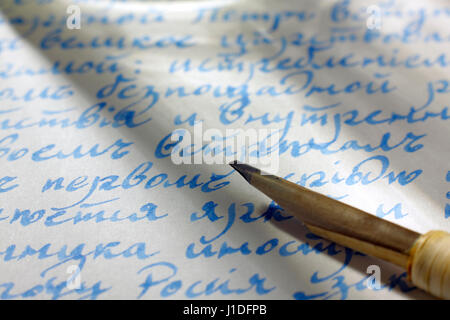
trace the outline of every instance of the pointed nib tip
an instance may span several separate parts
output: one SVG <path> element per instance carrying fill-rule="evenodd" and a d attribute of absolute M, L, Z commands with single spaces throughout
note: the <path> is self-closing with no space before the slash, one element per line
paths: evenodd
<path fill-rule="evenodd" d="M 229 165 L 235 169 L 247 182 L 251 183 L 251 178 L 254 173 L 255 173 L 259 174 L 260 172 L 261 171 L 253 167 L 243 163 L 240 163 L 236 160 L 229 164 Z"/>
<path fill-rule="evenodd" d="M 230 166 L 234 168 L 234 169 L 238 171 L 239 162 L 236 160 L 228 164 L 230 165 Z"/>

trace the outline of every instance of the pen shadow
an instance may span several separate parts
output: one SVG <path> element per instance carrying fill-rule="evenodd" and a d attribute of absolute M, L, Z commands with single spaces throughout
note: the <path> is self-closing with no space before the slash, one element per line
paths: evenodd
<path fill-rule="evenodd" d="M 408 281 L 406 277 L 400 275 L 405 274 L 405 270 L 398 266 L 374 257 L 364 255 L 351 249 L 352 253 L 351 260 L 347 267 L 350 269 L 368 277 L 373 273 L 367 273 L 367 268 L 372 265 L 380 267 L 380 281 L 381 289 L 385 287 L 403 297 L 413 299 L 437 299 L 425 292 L 415 287 L 412 283 Z M 271 222 L 272 225 L 279 230 L 287 233 L 296 239 L 304 243 L 310 244 L 312 249 L 316 241 L 307 236 L 314 234 L 309 231 L 307 227 L 297 219 L 293 218 L 287 222 Z M 326 254 L 330 258 L 341 264 L 345 265 L 346 254 L 342 253 L 345 249 L 341 245 L 334 243 L 337 250 L 343 254 L 332 254 L 322 252 L 319 254 Z M 337 284 L 339 276 L 343 276 L 343 272 L 339 272 L 327 280 Z M 319 236 L 314 235 L 314 238 L 319 237 L 324 244 L 323 248 L 327 248 L 332 242 Z M 366 279 L 364 282 L 360 288 L 367 287 Z M 371 290 L 367 288 L 366 290 Z"/>
<path fill-rule="evenodd" d="M 113 134 L 133 142 L 136 148 L 145 159 L 154 159 L 153 168 L 157 169 L 162 172 L 169 172 L 178 177 L 185 175 L 194 176 L 195 173 L 200 171 L 204 177 L 210 177 L 217 174 L 227 175 L 233 170 L 229 167 L 224 170 L 223 166 L 205 165 L 175 165 L 170 157 L 160 158 L 155 158 L 155 150 L 162 138 L 179 128 L 192 129 L 187 123 L 176 126 L 172 121 L 179 112 L 176 108 L 171 108 L 171 103 L 162 98 L 151 110 L 151 119 L 148 125 L 132 128 L 123 124 L 125 119 L 121 119 L 121 125 L 114 129 L 117 133 Z M 94 36 L 89 31 L 77 30 L 67 30 L 64 25 L 58 24 L 51 28 L 45 29 L 45 33 L 30 32 L 29 25 L 25 24 L 11 24 L 18 34 L 27 34 L 22 40 L 34 48 L 36 52 L 52 64 L 58 61 L 61 65 L 73 61 L 101 61 L 107 57 L 130 57 L 137 53 L 129 50 L 116 55 L 109 49 L 100 49 L 95 52 L 96 56 L 88 50 L 78 50 L 75 57 L 70 51 L 63 55 L 60 50 L 41 50 L 41 40 L 44 34 L 48 34 L 57 29 L 62 30 L 59 35 L 62 39 L 75 38 L 87 44 Z M 111 123 L 115 122 L 114 114 L 109 111 L 109 107 L 120 108 L 129 102 L 124 102 L 117 98 L 108 97 L 100 100 L 97 96 L 100 81 L 107 85 L 112 84 L 117 73 L 104 76 L 100 75 L 87 77 L 83 75 L 62 73 L 58 75 L 72 85 L 79 96 L 83 96 L 87 101 L 85 105 L 76 107 L 79 114 L 88 108 L 104 101 L 107 105 L 98 112 L 99 118 L 107 120 Z M 135 68 L 139 66 L 122 62 L 120 74 L 126 77 L 134 77 L 139 76 L 137 83 L 143 87 L 149 84 L 145 78 L 146 74 L 153 82 L 167 75 L 167 70 L 156 63 L 140 66 L 142 73 L 137 76 Z M 138 2 L 132 5 L 117 3 L 106 5 L 109 10 L 127 10 L 127 12 L 141 13 L 147 11 L 152 12 L 152 8 L 147 7 L 148 3 Z M 61 1 L 61 3 L 54 3 L 50 6 L 40 6 L 40 15 L 44 17 L 61 16 L 68 4 Z M 34 12 L 26 11 L 3 10 L 2 13 L 9 19 L 13 20 L 17 15 L 28 19 L 29 23 L 34 23 Z M 127 30 L 115 25 L 111 25 L 114 31 L 109 30 L 114 36 L 115 40 L 130 34 Z M 91 7 L 83 7 L 87 4 L 80 4 L 83 12 L 102 13 L 102 4 L 98 3 Z M 183 105 L 183 111 L 190 110 L 199 114 L 201 119 L 202 113 L 194 104 Z M 7 6 L 7 2 L 0 2 L 0 11 Z M 103 161 L 93 159 L 94 164 L 101 166 Z M 208 196 L 200 194 L 199 199 L 204 202 Z M 138 60 L 143 57 L 144 53 L 140 52 L 135 59 Z M 133 164 L 128 164 L 130 170 L 134 169 Z M 178 52 L 172 52 L 174 60 Z M 173 8 L 177 3 L 169 3 Z M 145 108 L 143 107 L 135 113 L 141 112 Z M 178 193 L 184 193 L 184 190 L 177 190 Z"/>
<path fill-rule="evenodd" d="M 172 121 L 178 112 L 170 107 L 170 102 L 162 98 L 152 111 L 153 118 L 159 121 L 151 121 L 150 125 L 132 130 L 124 126 L 117 128 L 121 135 L 135 142 L 136 147 L 148 157 L 154 158 L 154 153 L 149 150 L 159 143 L 162 138 L 176 128 Z M 96 96 L 96 88 L 98 88 L 98 78 L 72 75 L 62 75 L 84 96 L 88 97 L 92 105 L 101 102 Z M 390 168 L 402 170 L 406 165 L 411 166 L 435 162 L 437 157 L 433 156 L 440 150 L 430 150 L 430 148 L 440 148 L 439 144 L 429 147 L 428 152 L 421 152 L 419 157 L 398 157 L 390 158 Z M 317 83 L 341 83 L 345 80 L 351 80 L 364 79 L 364 70 L 346 69 L 344 73 L 317 73 Z M 33 35 L 23 39 L 49 61 L 54 62 L 63 59 L 60 52 L 49 50 L 40 50 L 40 39 L 43 35 Z M 393 92 L 392 103 L 383 104 L 383 110 L 388 114 L 398 112 L 398 105 L 409 105 L 412 99 L 408 95 Z M 369 144 L 372 133 L 365 127 L 360 130 L 356 127 L 346 126 L 343 130 L 348 137 L 357 137 L 362 145 Z M 179 175 L 191 170 L 186 166 L 174 165 L 169 159 L 157 159 L 155 166 L 163 170 L 175 172 Z M 439 193 L 431 193 L 415 189 L 430 203 L 442 203 L 443 199 Z M 149 78 L 158 78 L 158 73 L 168 72 L 156 64 L 143 68 L 143 73 L 148 72 Z M 318 95 L 310 100 L 317 106 L 329 105 L 335 101 L 323 95 Z M 198 114 L 200 119 L 211 111 L 202 110 L 186 102 L 182 109 Z M 86 42 L 91 36 L 89 32 L 75 32 L 68 30 L 62 30 L 64 35 L 76 34 L 77 38 Z M 391 126 L 390 136 L 404 136 L 409 129 L 402 126 Z M 58 9 L 42 6 L 42 15 L 55 15 L 59 12 L 64 12 L 64 6 L 62 3 Z M 441 181 L 439 166 L 433 166 L 427 173 L 433 181 Z M 364 95 L 354 94 L 352 106 L 362 106 L 367 105 Z M 328 13 L 331 9 L 331 4 L 319 4 L 318 2 L 313 5 L 312 9 Z M 84 50 L 78 50 L 76 58 L 80 60 L 89 60 L 94 58 Z M 366 48 L 375 51 L 381 55 L 388 52 L 388 48 L 384 46 L 375 47 L 371 45 Z M 100 115 L 104 118 L 114 122 L 113 115 L 105 108 L 100 111 Z M 427 78 L 426 72 L 421 70 L 409 71 L 407 72 L 415 72 L 416 76 L 410 80 Z M 125 65 L 126 76 L 133 75 L 135 65 Z M 124 101 L 107 99 L 101 99 L 109 105 L 120 105 Z M 128 35 L 119 27 L 115 26 L 114 34 L 119 37 Z M 211 166 L 204 166 L 200 169 L 208 175 L 214 172 Z M 320 136 L 322 132 L 321 128 L 312 127 L 307 130 Z M 100 58 L 110 54 L 109 50 L 98 50 Z M 15 12 L 6 10 L 4 14 L 10 18 L 14 18 Z M 24 31 L 19 29 L 24 26 L 15 23 L 13 27 L 17 29 L 19 34 Z M 19 12 L 25 16 L 33 18 L 33 12 Z M 136 10 L 141 10 L 145 7 L 145 3 L 141 3 Z M 314 26 L 306 24 L 304 28 L 305 32 Z M 189 83 L 180 78 L 180 82 L 188 87 Z M 426 217 L 418 216 L 419 222 L 425 221 Z M 300 96 L 298 106 L 304 102 Z M 340 47 L 336 47 L 335 51 L 344 50 Z M 300 167 L 303 161 L 299 159 L 298 163 Z M 110 83 L 112 79 L 107 79 L 105 83 Z M 138 80 L 142 85 L 146 80 Z M 297 138 L 289 135 L 288 139 Z M 184 125 L 184 128 L 190 129 L 188 125 Z M 345 159 L 342 166 L 346 166 Z M 195 83 L 195 79 L 190 80 Z M 265 7 L 262 3 L 261 8 Z M 343 27 L 347 26 L 344 22 Z M 445 128 L 441 126 L 444 132 Z"/>
<path fill-rule="evenodd" d="M 150 147 L 156 146 L 162 137 L 171 132 L 173 125 L 172 120 L 177 112 L 169 108 L 170 102 L 162 100 L 154 111 L 153 118 L 164 120 L 152 121 L 150 126 L 136 130 L 131 130 L 125 127 L 121 127 L 117 129 L 120 135 L 134 142 L 145 158 L 154 158 L 154 153 Z M 230 168 L 224 169 L 217 166 L 200 166 L 178 165 L 173 164 L 171 160 L 167 159 L 157 159 L 154 166 L 164 172 L 170 172 L 180 176 L 187 173 L 193 173 L 198 171 L 207 176 L 217 173 L 216 169 L 224 173 L 229 172 Z M 70 75 L 63 75 L 68 80 L 94 104 L 98 102 L 95 90 L 99 86 L 95 77 L 89 78 Z M 275 227 L 304 243 L 311 241 L 306 237 L 307 229 L 298 221 L 270 223 Z M 340 83 L 344 80 L 348 80 L 364 78 L 364 72 L 347 69 L 344 74 L 331 73 L 326 76 L 319 73 L 318 82 L 323 81 L 335 83 Z M 371 257 L 364 257 L 364 263 L 368 265 L 372 264 L 379 265 L 382 271 L 381 275 L 385 281 L 387 276 L 393 274 L 401 274 L 402 270 L 391 264 Z M 39 37 L 30 37 L 24 39 L 44 56 L 49 61 L 53 62 L 60 59 L 59 53 L 50 50 L 46 51 L 39 50 Z M 396 105 L 408 103 L 408 97 L 394 93 L 393 104 L 383 105 L 384 110 L 388 113 L 398 111 Z M 370 136 L 353 127 L 346 127 L 347 136 L 357 137 L 364 143 L 370 142 Z M 199 207 L 206 201 L 212 199 L 217 200 L 220 196 L 197 193 L 198 197 L 190 200 L 194 206 Z M 401 292 L 397 285 L 393 290 L 397 293 L 409 298 L 420 299 L 431 297 L 419 290 L 407 293 Z M 355 256 L 348 268 L 365 275 L 366 271 L 363 264 L 358 264 L 362 258 Z M 395 157 L 390 164 L 393 168 L 404 168 L 404 161 L 414 161 L 411 156 L 407 159 L 400 157 Z M 421 194 L 432 203 L 441 201 L 439 193 L 431 193 L 420 190 Z M 420 161 L 426 163 L 433 163 L 435 159 L 433 157 L 434 151 L 421 154 Z M 184 107 L 193 112 L 198 112 L 200 116 L 208 114 L 209 110 L 200 110 L 194 105 L 188 105 Z M 162 70 L 154 64 L 149 72 L 156 79 L 159 73 L 164 74 L 167 70 Z M 332 101 L 320 96 L 312 100 L 319 106 L 327 105 Z M 354 95 L 354 106 L 365 105 L 364 95 Z M 405 128 L 397 127 L 391 130 L 392 135 L 405 134 Z M 222 192 L 227 195 L 234 194 L 236 201 L 248 200 L 226 189 Z M 101 116 L 112 121 L 112 115 L 106 110 L 101 110 Z M 418 70 L 414 72 L 418 79 L 426 78 L 426 72 Z M 76 35 L 81 40 L 89 38 L 89 32 L 81 32 Z M 77 58 L 81 60 L 91 58 L 89 54 L 80 52 Z M 377 50 L 380 54 L 387 53 L 387 47 L 378 47 Z M 120 36 L 128 34 L 117 27 L 115 34 Z M 342 254 L 330 258 L 342 263 Z M 186 197 L 190 197 L 190 193 L 183 190 L 177 190 L 178 193 L 185 193 Z M 433 176 L 437 177 L 438 166 L 434 166 Z M 249 232 L 260 232 L 262 228 L 254 229 L 250 227 Z M 326 5 L 320 10 L 330 11 L 330 5 Z M 129 74 L 133 74 L 133 66 L 127 66 Z M 304 31 L 311 30 L 312 26 L 305 26 Z M 8 11 L 5 15 L 13 17 L 13 13 Z M 121 101 L 108 101 L 108 103 L 117 104 Z M 107 51 L 98 51 L 103 55 L 107 55 Z M 299 106 L 305 102 L 299 98 Z M 262 234 L 257 234 L 256 237 L 263 239 Z M 291 265 L 292 271 L 296 270 L 296 266 Z M 214 224 L 212 228 L 221 228 Z M 13 28 L 19 28 L 15 24 Z M 133 169 L 131 163 L 129 169 Z M 28 13 L 31 17 L 33 13 Z M 141 80 L 142 84 L 146 80 Z M 97 164 L 101 166 L 101 161 Z"/>

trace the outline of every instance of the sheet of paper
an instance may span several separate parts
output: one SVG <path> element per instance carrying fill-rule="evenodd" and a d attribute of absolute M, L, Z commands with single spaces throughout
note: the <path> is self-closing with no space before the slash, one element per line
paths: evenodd
<path fill-rule="evenodd" d="M 410 299 L 431 297 L 409 284 L 402 269 L 319 238 L 243 180 L 226 164 L 225 141 L 234 141 L 234 134 L 256 134 L 259 140 L 277 139 L 263 155 L 255 144 L 248 143 L 247 160 L 260 167 L 269 164 L 271 170 L 292 181 L 419 232 L 435 229 L 450 230 L 449 66 L 450 8 L 447 1 L 200 1 L 196 2 L 3 0 L 0 9 L 0 299 L 250 299 Z M 246 155 L 237 148 L 227 154 Z"/>

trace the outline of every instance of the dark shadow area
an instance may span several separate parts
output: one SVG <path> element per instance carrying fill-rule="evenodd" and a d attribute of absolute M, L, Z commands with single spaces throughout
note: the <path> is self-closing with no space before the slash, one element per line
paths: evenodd
<path fill-rule="evenodd" d="M 77 31 L 66 30 L 63 26 L 54 27 L 29 34 L 23 40 L 51 64 L 57 61 L 101 61 L 107 56 L 122 56 L 126 57 L 118 60 L 122 67 L 121 73 L 127 77 L 137 77 L 136 83 L 142 86 L 153 85 L 162 92 L 166 83 L 179 83 L 187 88 L 195 86 L 200 79 L 191 79 L 178 74 L 168 76 L 167 66 L 158 62 L 157 52 L 135 52 L 128 50 L 117 52 L 106 49 L 98 49 L 94 52 L 89 50 L 76 50 L 65 56 L 63 50 L 41 50 L 41 41 L 44 34 L 61 27 L 61 37 L 76 35 L 77 40 L 87 42 L 94 36 L 105 37 L 111 33 L 116 37 L 130 37 L 130 27 L 112 26 L 92 29 L 87 27 Z M 185 99 L 177 102 L 161 97 L 148 113 L 152 119 L 148 124 L 137 128 L 119 127 L 115 135 L 128 141 L 133 141 L 135 149 L 145 158 L 154 163 L 153 170 L 168 173 L 175 178 L 186 174 L 191 177 L 200 172 L 204 180 L 215 174 L 226 174 L 233 170 L 225 165 L 175 165 L 170 158 L 159 159 L 155 158 L 155 147 L 161 139 L 180 126 L 175 126 L 173 120 L 181 108 L 184 114 L 197 112 L 199 119 L 208 118 L 217 113 L 222 102 L 202 97 Z M 230 199 L 237 203 L 257 201 L 258 209 L 254 214 L 260 214 L 266 210 L 268 201 L 253 190 L 242 191 L 244 182 L 237 174 L 233 173 L 230 185 L 218 193 L 203 193 L 196 190 L 192 191 L 186 188 L 173 190 L 175 202 L 179 199 L 188 199 L 192 206 L 200 209 L 204 203 L 211 200 L 220 203 Z M 79 113 L 100 102 L 106 102 L 108 106 L 123 108 L 124 101 L 116 98 L 97 99 L 98 88 L 112 82 L 115 76 L 77 75 L 62 74 L 64 81 L 73 85 L 74 89 L 90 103 L 79 107 Z M 416 166 L 420 168 L 423 164 L 436 163 L 427 170 L 427 175 L 433 179 L 441 178 L 441 165 L 445 165 L 448 159 L 436 159 L 434 155 L 440 153 L 439 144 L 427 145 L 427 150 L 410 156 L 395 156 L 390 158 L 390 168 L 397 172 Z M 363 94 L 353 94 L 351 105 L 344 104 L 340 112 L 360 107 L 367 111 L 370 105 L 381 109 L 388 114 L 408 109 L 414 101 L 402 92 L 393 92 L 389 97 L 389 103 L 384 99 L 369 99 Z M 316 72 L 315 83 L 331 83 L 340 84 L 365 79 L 373 79 L 373 72 L 355 68 L 349 68 L 341 72 Z M 237 218 L 233 229 L 241 231 L 241 235 L 231 240 L 239 243 L 246 241 L 259 243 L 271 237 L 271 229 L 259 223 L 242 224 Z M 355 257 L 350 264 L 349 268 L 365 275 L 367 266 L 372 264 L 379 265 L 382 271 L 383 280 L 387 283 L 387 277 L 393 274 L 400 275 L 404 271 L 391 264 L 369 257 Z M 305 236 L 309 231 L 298 221 L 291 220 L 284 222 L 276 222 L 267 224 L 304 243 L 311 241 Z M 373 142 L 372 136 L 378 132 L 376 127 L 346 127 L 342 129 L 346 137 L 357 139 L 363 144 Z M 290 97 L 290 101 L 300 113 L 301 107 L 306 104 L 320 106 L 328 105 L 336 101 L 333 97 L 319 95 L 307 100 L 301 95 Z M 217 50 L 210 39 L 219 40 L 212 29 L 204 31 L 201 47 L 196 49 L 205 52 Z M 441 203 L 444 197 L 441 193 L 427 190 L 419 190 L 416 183 L 416 192 L 428 202 L 432 204 Z M 15 12 L 7 8 L 7 2 L 1 2 L 0 9 L 6 17 L 12 19 L 19 15 L 33 19 L 35 12 Z M 148 9 L 146 3 L 139 2 L 132 5 L 119 5 L 108 10 L 126 10 L 138 13 Z M 63 15 L 65 11 L 64 4 L 58 6 L 43 6 L 39 16 Z M 403 137 L 407 132 L 416 130 L 400 124 L 394 124 L 389 127 L 392 137 Z M 310 11 L 321 11 L 325 18 L 331 10 L 331 3 L 311 2 Z M 386 46 L 367 46 L 363 50 L 388 55 L 392 48 Z M 301 31 L 306 34 L 319 32 L 327 27 L 314 24 L 305 24 Z M 401 294 L 411 299 L 427 299 L 432 297 L 419 290 Z M 167 50 L 162 53 L 165 62 L 177 59 L 181 52 L 175 50 Z M 428 79 L 427 70 L 417 69 L 413 71 L 408 70 L 408 78 L 414 71 L 414 79 Z M 150 35 L 165 32 L 163 29 L 151 26 L 145 31 L 143 27 L 138 32 L 145 32 Z M 223 224 L 210 224 L 211 234 L 218 234 L 223 228 Z M 299 264 L 287 263 L 284 268 L 293 273 L 298 272 Z M 18 34 L 26 33 L 29 26 L 12 24 Z M 346 47 L 338 46 L 330 54 L 337 56 L 345 54 Z M 115 121 L 111 113 L 105 107 L 100 113 L 103 118 Z M 206 99 L 201 101 L 211 107 L 203 108 L 196 106 L 195 99 Z M 253 32 L 251 24 L 242 24 L 242 32 Z M 329 257 L 342 264 L 345 257 L 341 254 Z M 271 54 L 261 51 L 255 59 L 261 59 Z M 194 64 L 199 62 L 205 55 L 192 58 Z M 258 105 L 253 103 L 248 109 L 258 111 Z M 264 7 L 267 3 L 258 4 L 260 10 L 272 10 Z M 304 46 L 296 55 L 307 55 Z M 85 10 L 103 10 L 99 3 L 98 8 L 92 7 Z M 312 127 L 313 135 L 322 129 L 316 127 Z M 261 81 L 266 80 L 270 75 L 260 76 Z M 290 57 L 293 53 L 292 48 L 285 54 Z M 188 24 L 182 32 L 190 32 Z M 101 157 L 94 165 L 101 166 Z M 132 171 L 135 167 L 130 163 L 128 170 Z M 422 134 L 423 128 L 418 127 L 417 132 Z M 444 133 L 444 124 L 434 124 L 441 127 Z M 134 71 L 137 67 L 142 71 L 138 74 Z M 401 293 L 398 285 L 394 292 Z M 177 4 L 170 3 L 174 11 Z M 281 157 L 281 162 L 288 161 L 285 157 Z M 343 23 L 342 27 L 354 27 Z M 138 67 L 135 61 L 143 61 Z M 274 106 L 282 111 L 283 106 Z M 370 155 L 384 154 L 381 151 Z M 338 100 L 348 100 L 346 96 Z M 191 130 L 185 123 L 184 128 Z M 414 92 L 414 85 L 409 89 Z M 284 109 L 289 110 L 292 104 Z M 253 27 L 260 29 L 255 23 Z M 287 136 L 292 140 L 295 136 Z M 435 214 L 443 215 L 443 211 Z M 287 33 L 291 30 L 282 29 Z M 280 259 L 280 264 L 285 262 Z"/>

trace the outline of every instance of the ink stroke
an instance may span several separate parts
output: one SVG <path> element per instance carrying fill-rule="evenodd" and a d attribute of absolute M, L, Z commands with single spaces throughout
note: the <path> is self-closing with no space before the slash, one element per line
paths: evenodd
<path fill-rule="evenodd" d="M 227 155 L 229 150 L 217 147 L 217 139 L 202 139 L 206 130 L 273 130 L 279 138 L 268 152 L 279 160 L 278 175 L 421 233 L 433 229 L 450 230 L 450 142 L 450 6 L 444 1 L 246 1 L 109 1 L 3 0 L 0 5 L 0 299 L 400 299 L 431 298 L 408 283 L 404 270 L 319 238 L 266 197 L 251 188 L 225 163 L 175 163 L 172 152 L 190 137 L 191 156 Z M 379 286 L 370 285 L 368 271 L 374 265 L 380 268 Z M 249 157 L 260 158 L 263 154 L 247 149 Z M 173 141 L 174 131 L 181 139 Z"/>

